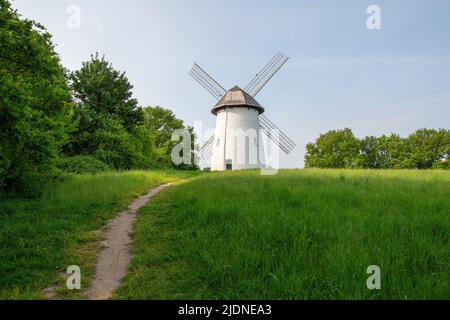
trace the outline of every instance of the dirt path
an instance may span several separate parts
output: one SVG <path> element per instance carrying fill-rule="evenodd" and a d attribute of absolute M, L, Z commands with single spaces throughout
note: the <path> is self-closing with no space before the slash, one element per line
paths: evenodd
<path fill-rule="evenodd" d="M 141 196 L 128 206 L 128 210 L 121 213 L 110 221 L 107 226 L 104 235 L 105 239 L 102 243 L 105 247 L 101 252 L 98 258 L 96 269 L 96 273 L 90 288 L 86 292 L 87 299 L 98 300 L 107 299 L 111 297 L 112 293 L 120 286 L 121 279 L 128 273 L 128 267 L 131 257 L 130 246 L 132 242 L 130 234 L 133 228 L 133 224 L 137 216 L 138 209 L 145 205 L 149 200 L 160 191 L 170 185 L 170 183 L 152 189 L 145 195 Z"/>

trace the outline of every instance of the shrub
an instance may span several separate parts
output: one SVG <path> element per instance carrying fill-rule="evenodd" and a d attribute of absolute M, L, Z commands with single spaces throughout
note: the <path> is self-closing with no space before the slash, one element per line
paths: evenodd
<path fill-rule="evenodd" d="M 78 156 L 63 158 L 58 161 L 57 166 L 60 170 L 66 173 L 85 174 L 89 173 L 92 174 L 107 171 L 112 169 L 109 166 L 103 162 L 91 156 L 86 156 L 78 155 Z"/>

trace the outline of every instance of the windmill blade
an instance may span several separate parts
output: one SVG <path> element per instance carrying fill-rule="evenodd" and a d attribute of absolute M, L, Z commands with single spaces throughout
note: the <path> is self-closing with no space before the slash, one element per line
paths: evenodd
<path fill-rule="evenodd" d="M 212 146 L 214 139 L 214 135 L 212 135 L 203 145 L 200 150 L 199 153 L 200 158 L 204 160 L 208 160 L 211 157 L 212 153 Z"/>
<path fill-rule="evenodd" d="M 269 61 L 266 65 L 250 82 L 245 88 L 244 90 L 248 93 L 254 98 L 257 94 L 267 83 L 275 74 L 287 61 L 289 58 L 284 55 L 283 53 L 279 52 Z"/>
<path fill-rule="evenodd" d="M 203 153 L 200 156 L 200 157 L 203 161 L 207 161 L 211 158 L 212 154 L 212 148 L 209 148 L 209 150 L 207 150 Z"/>
<path fill-rule="evenodd" d="M 205 71 L 199 66 L 195 63 L 190 72 L 188 73 L 198 82 L 213 96 L 218 100 L 219 100 L 225 95 L 226 91 L 222 86 L 218 83 Z"/>
<path fill-rule="evenodd" d="M 262 132 L 268 136 L 271 140 L 275 142 L 282 151 L 288 154 L 295 148 L 296 144 L 283 132 L 271 121 L 264 115 L 262 113 L 259 117 L 260 123 L 260 128 Z"/>

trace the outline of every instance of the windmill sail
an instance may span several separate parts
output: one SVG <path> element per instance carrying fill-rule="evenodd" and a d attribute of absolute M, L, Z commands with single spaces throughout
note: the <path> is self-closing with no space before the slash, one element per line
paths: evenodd
<path fill-rule="evenodd" d="M 287 61 L 289 58 L 280 52 L 279 51 L 266 65 L 250 82 L 245 88 L 244 90 L 248 93 L 254 98 L 257 94 L 267 83 L 275 74 Z"/>
<path fill-rule="evenodd" d="M 214 97 L 218 100 L 219 100 L 225 95 L 226 91 L 222 86 L 218 83 L 205 71 L 199 66 L 195 63 L 190 72 L 188 73 L 198 82 Z"/>
<path fill-rule="evenodd" d="M 212 135 L 204 144 L 201 148 L 199 152 L 199 155 L 202 160 L 207 160 L 211 157 L 212 153 L 212 146 L 214 139 L 214 135 Z"/>
<path fill-rule="evenodd" d="M 262 113 L 259 117 L 260 123 L 260 128 L 262 132 L 268 136 L 271 140 L 275 142 L 282 151 L 288 154 L 296 147 L 295 143 L 283 132 L 271 121 L 264 115 Z"/>
<path fill-rule="evenodd" d="M 244 141 L 240 138 L 246 138 L 245 133 L 249 129 L 253 129 L 262 132 L 281 149 L 284 153 L 289 154 L 295 147 L 295 143 L 271 121 L 263 114 L 264 109 L 254 98 L 258 93 L 287 61 L 289 58 L 280 52 L 275 55 L 267 64 L 250 82 L 243 90 L 236 86 L 227 91 L 205 71 L 201 67 L 195 63 L 189 74 L 207 90 L 219 102 L 210 110 L 216 117 L 217 148 L 214 141 L 214 135 L 209 138 L 203 145 L 197 153 L 198 158 L 206 162 L 211 158 L 211 170 L 216 171 L 250 169 L 261 167 L 261 162 L 259 161 L 247 161 L 247 155 L 250 160 L 250 154 L 248 149 L 236 151 L 226 147 L 225 139 L 221 144 L 219 137 L 226 137 L 228 130 L 235 130 L 239 132 L 238 141 Z M 260 148 L 258 142 L 256 147 Z"/>

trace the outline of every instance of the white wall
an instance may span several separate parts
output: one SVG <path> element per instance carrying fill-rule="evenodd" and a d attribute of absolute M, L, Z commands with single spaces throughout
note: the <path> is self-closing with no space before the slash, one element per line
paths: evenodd
<path fill-rule="evenodd" d="M 261 168 L 261 163 L 259 153 L 259 146 L 260 142 L 259 133 L 259 112 L 255 109 L 244 107 L 230 107 L 217 112 L 215 135 L 212 150 L 211 169 L 217 171 L 221 171 L 226 169 L 226 164 L 227 160 L 231 160 L 233 170 L 256 168 Z"/>

